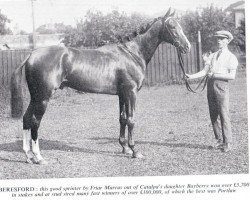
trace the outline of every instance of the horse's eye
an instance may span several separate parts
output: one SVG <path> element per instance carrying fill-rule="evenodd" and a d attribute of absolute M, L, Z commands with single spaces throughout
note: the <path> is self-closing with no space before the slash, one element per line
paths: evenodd
<path fill-rule="evenodd" d="M 176 29 L 175 28 L 174 26 L 168 25 L 168 28 L 172 30 Z"/>
<path fill-rule="evenodd" d="M 176 24 L 175 23 L 171 18 L 168 22 L 168 27 L 172 29 L 174 29 Z"/>
<path fill-rule="evenodd" d="M 174 29 L 175 27 L 173 23 L 169 23 L 168 27 L 169 25 L 169 28 Z"/>

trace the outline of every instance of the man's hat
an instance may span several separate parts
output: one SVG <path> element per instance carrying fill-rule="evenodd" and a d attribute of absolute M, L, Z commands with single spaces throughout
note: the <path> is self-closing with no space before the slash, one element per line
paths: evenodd
<path fill-rule="evenodd" d="M 226 38 L 230 41 L 229 42 L 233 40 L 233 36 L 229 31 L 221 30 L 222 31 L 217 31 L 214 36 L 217 37 L 221 37 Z"/>

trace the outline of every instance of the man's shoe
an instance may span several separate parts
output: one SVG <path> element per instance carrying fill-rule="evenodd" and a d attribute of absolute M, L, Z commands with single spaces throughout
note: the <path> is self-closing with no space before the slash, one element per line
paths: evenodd
<path fill-rule="evenodd" d="M 230 144 L 224 144 L 223 149 L 222 147 L 221 151 L 226 153 L 227 152 L 231 151 L 231 149 L 232 149 Z"/>
<path fill-rule="evenodd" d="M 222 141 L 218 140 L 217 141 L 214 147 L 216 148 L 214 149 L 222 149 L 224 147 L 224 143 L 223 145 Z"/>

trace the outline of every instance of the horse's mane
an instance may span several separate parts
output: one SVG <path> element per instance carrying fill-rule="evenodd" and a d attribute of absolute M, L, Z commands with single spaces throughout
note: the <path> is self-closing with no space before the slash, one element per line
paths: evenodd
<path fill-rule="evenodd" d="M 147 32 L 155 22 L 162 18 L 163 17 L 157 17 L 159 18 L 155 18 L 150 22 L 143 26 L 140 26 L 139 29 L 137 29 L 133 31 L 132 32 L 132 33 L 122 37 L 123 36 L 118 35 L 117 38 L 119 43 L 124 43 L 130 41 L 135 38 L 139 35 L 141 35 Z"/>

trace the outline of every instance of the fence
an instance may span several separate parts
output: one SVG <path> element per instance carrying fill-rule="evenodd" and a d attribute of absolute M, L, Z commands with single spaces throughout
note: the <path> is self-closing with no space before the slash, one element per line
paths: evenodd
<path fill-rule="evenodd" d="M 2 50 L 4 51 L 0 51 L 0 86 L 9 86 L 12 73 L 22 62 L 31 51 L 32 50 Z"/>
<path fill-rule="evenodd" d="M 150 85 L 154 85 L 158 83 L 160 83 L 177 81 L 181 80 L 183 75 L 180 67 L 176 50 L 176 48 L 169 44 L 163 43 L 161 44 L 160 44 L 151 60 L 148 65 L 147 68 L 145 84 Z M 183 55 L 185 72 L 189 73 L 193 73 L 198 71 L 200 68 L 199 63 L 197 47 L 196 43 L 192 43 L 192 47 L 190 52 L 187 54 Z"/>
<path fill-rule="evenodd" d="M 179 64 L 177 55 L 175 47 L 169 44 L 163 43 L 160 44 L 150 62 L 147 67 L 145 84 L 151 86 L 159 83 L 177 81 L 182 78 L 182 72 Z M 31 51 L 32 50 L 5 50 L 0 52 L 0 85 L 9 86 L 10 81 L 12 72 L 17 68 Z M 197 46 L 195 42 L 192 45 L 191 52 L 183 56 L 184 60 L 185 70 L 188 73 L 193 73 L 198 71 L 199 69 Z"/>

